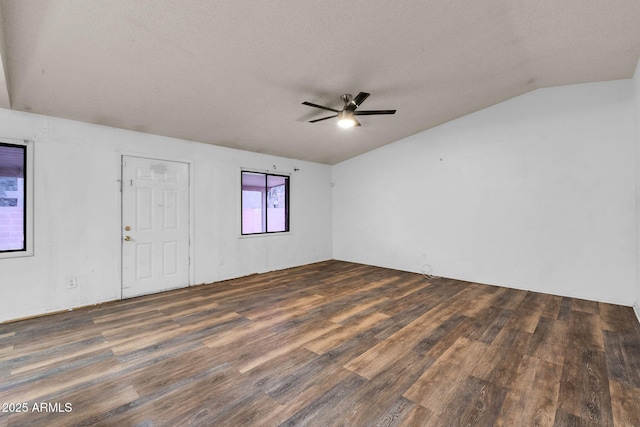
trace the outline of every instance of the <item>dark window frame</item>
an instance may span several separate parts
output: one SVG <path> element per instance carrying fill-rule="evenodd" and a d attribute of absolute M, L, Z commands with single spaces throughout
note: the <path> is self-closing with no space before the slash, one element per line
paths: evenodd
<path fill-rule="evenodd" d="M 248 169 L 242 169 L 240 176 L 240 197 L 241 201 L 240 218 L 240 228 L 241 236 L 254 236 L 280 234 L 290 232 L 290 176 L 285 174 L 280 174 Z M 244 210 L 244 201 L 243 192 L 245 191 L 243 185 L 243 175 L 245 174 L 260 175 L 264 176 L 264 187 L 267 192 L 269 191 L 268 180 L 270 176 L 280 178 L 284 178 L 284 184 L 285 200 L 285 207 L 284 230 L 278 231 L 269 231 L 268 220 L 268 212 L 269 206 L 265 202 L 262 211 L 264 226 L 264 231 L 259 232 L 245 233 L 243 216 Z M 266 194 L 263 199 L 264 201 L 266 198 Z"/>
<path fill-rule="evenodd" d="M 23 179 L 22 194 L 23 207 L 22 228 L 23 238 L 22 247 L 18 248 L 4 249 L 0 249 L 0 259 L 24 256 L 32 256 L 33 254 L 33 193 L 33 162 L 32 143 L 29 141 L 16 140 L 4 138 L 0 138 L 0 147 L 4 147 L 17 148 L 22 150 L 23 169 L 21 177 L 15 177 Z"/>

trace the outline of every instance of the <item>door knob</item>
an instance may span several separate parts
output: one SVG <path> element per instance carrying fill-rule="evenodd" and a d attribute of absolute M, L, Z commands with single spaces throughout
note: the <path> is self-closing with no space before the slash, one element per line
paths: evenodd
<path fill-rule="evenodd" d="M 124 240 L 127 241 L 131 241 L 131 237 L 127 235 L 128 236 L 124 236 Z"/>

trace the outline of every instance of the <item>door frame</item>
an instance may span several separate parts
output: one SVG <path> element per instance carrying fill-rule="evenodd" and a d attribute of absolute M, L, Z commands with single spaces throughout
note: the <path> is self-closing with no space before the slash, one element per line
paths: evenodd
<path fill-rule="evenodd" d="M 117 204 L 119 217 L 118 222 L 117 238 L 118 244 L 118 268 L 119 286 L 117 295 L 119 300 L 123 300 L 123 261 L 122 238 L 122 231 L 124 226 L 123 217 L 122 188 L 123 182 L 123 174 L 122 164 L 124 156 L 137 157 L 152 160 L 175 162 L 187 164 L 188 170 L 188 207 L 189 211 L 188 216 L 189 251 L 188 282 L 187 287 L 194 286 L 195 269 L 194 232 L 194 197 L 193 160 L 166 156 L 160 156 L 154 154 L 119 150 L 117 153 L 117 166 L 118 168 L 116 181 L 118 190 Z"/>

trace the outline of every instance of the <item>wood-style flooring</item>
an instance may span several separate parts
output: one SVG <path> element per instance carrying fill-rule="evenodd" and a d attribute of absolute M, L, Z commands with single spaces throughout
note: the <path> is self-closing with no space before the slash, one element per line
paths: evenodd
<path fill-rule="evenodd" d="M 0 325 L 0 426 L 69 426 L 73 425 L 154 426 L 299 426 L 468 426 L 640 426 L 640 328 L 632 308 L 446 279 L 427 279 L 421 275 L 337 261 L 327 262 L 143 297 Z"/>

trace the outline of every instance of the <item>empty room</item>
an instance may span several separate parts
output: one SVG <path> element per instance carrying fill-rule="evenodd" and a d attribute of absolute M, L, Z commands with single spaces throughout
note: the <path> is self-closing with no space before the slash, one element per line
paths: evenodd
<path fill-rule="evenodd" d="M 640 1 L 355 1 L 0 0 L 0 426 L 525 426 L 640 426 Z"/>

